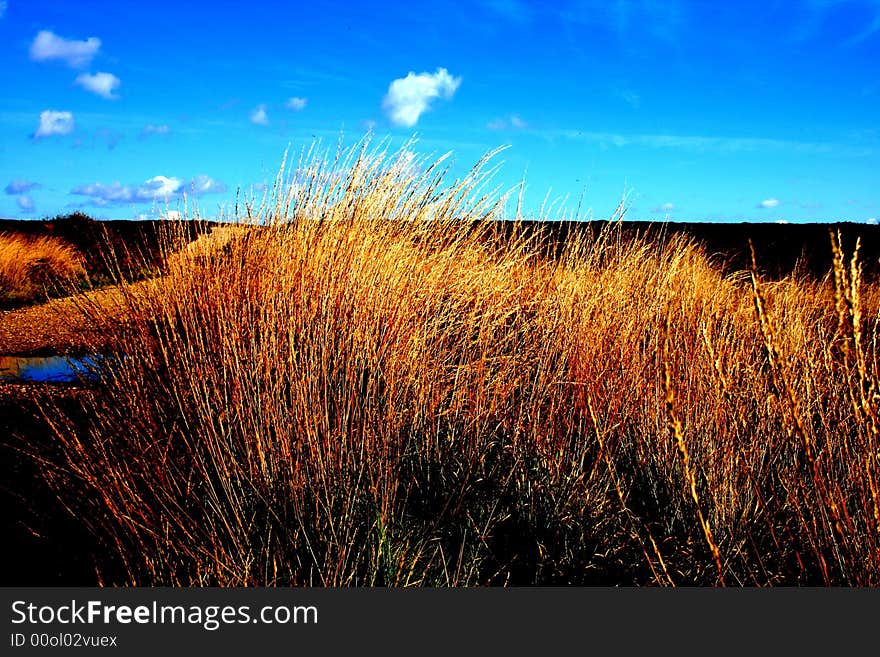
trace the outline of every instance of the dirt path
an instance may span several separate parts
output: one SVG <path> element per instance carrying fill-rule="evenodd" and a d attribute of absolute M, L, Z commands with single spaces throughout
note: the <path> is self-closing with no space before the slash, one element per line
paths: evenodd
<path fill-rule="evenodd" d="M 121 292 L 117 285 L 87 293 L 78 297 L 69 297 L 54 299 L 42 304 L 0 312 L 0 355 L 30 355 L 67 354 L 83 350 L 90 339 L 95 337 L 87 317 L 80 309 L 83 303 L 95 304 L 102 309 L 102 314 L 108 319 L 122 319 L 122 312 L 120 304 Z M 149 282 L 142 282 L 134 286 L 143 286 Z"/>
<path fill-rule="evenodd" d="M 4 311 L 0 311 L 0 355 L 34 355 L 67 354 L 81 351 L 95 335 L 89 333 L 92 329 L 87 317 L 80 308 L 84 303 L 100 309 L 101 318 L 108 320 L 122 320 L 124 313 L 120 302 L 122 293 L 118 286 L 111 286 L 77 296 L 54 299 L 42 304 Z M 221 248 L 234 238 L 250 229 L 243 226 L 224 226 L 214 228 L 186 245 L 184 249 L 186 256 L 193 257 L 209 254 Z M 161 279 L 150 279 L 129 285 L 128 290 L 136 294 L 150 286 L 161 284 Z M 172 258 L 181 256 L 176 254 Z"/>

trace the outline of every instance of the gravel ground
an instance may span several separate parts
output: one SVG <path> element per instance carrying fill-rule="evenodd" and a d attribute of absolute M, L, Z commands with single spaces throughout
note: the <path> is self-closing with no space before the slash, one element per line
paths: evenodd
<path fill-rule="evenodd" d="M 54 299 L 42 304 L 9 310 L 0 311 L 0 355 L 68 355 L 84 351 L 96 338 L 100 338 L 81 309 L 84 303 L 100 309 L 103 319 L 111 321 L 124 319 L 120 305 L 121 290 L 114 286 L 89 292 L 79 296 Z M 134 283 L 130 288 L 136 293 L 139 288 L 156 284 L 156 280 Z"/>

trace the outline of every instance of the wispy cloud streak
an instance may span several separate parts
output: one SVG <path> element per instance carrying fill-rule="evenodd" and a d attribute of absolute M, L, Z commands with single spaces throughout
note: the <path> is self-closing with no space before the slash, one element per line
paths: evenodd
<path fill-rule="evenodd" d="M 638 146 L 659 149 L 673 149 L 703 152 L 735 153 L 742 152 L 765 152 L 769 151 L 808 154 L 818 154 L 854 156 L 869 156 L 875 152 L 872 148 L 840 144 L 786 140 L 768 138 L 682 135 L 666 134 L 627 134 L 604 132 L 581 131 L 569 129 L 544 133 L 548 136 L 595 143 L 605 146 L 623 147 Z"/>

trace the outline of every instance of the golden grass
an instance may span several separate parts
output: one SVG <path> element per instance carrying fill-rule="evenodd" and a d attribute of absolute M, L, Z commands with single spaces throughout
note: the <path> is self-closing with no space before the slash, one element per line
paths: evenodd
<path fill-rule="evenodd" d="M 143 584 L 207 584 L 432 585 L 593 583 L 679 585 L 880 584 L 880 520 L 877 489 L 877 285 L 863 281 L 855 256 L 848 261 L 835 240 L 835 270 L 821 282 L 792 277 L 767 283 L 755 272 L 723 277 L 698 244 L 684 240 L 625 239 L 614 226 L 595 237 L 571 239 L 557 258 L 544 255 L 549 232 L 499 231 L 500 202 L 481 191 L 483 162 L 465 179 L 447 185 L 441 167 L 364 147 L 332 160 L 309 154 L 289 182 L 280 177 L 273 196 L 243 206 L 242 224 L 219 239 L 196 244 L 169 259 L 163 284 L 119 297 L 131 324 L 122 332 L 82 418 L 52 416 L 59 446 L 45 472 L 65 502 L 102 537 L 123 568 L 114 581 Z M 98 326 L 103 314 L 83 303 L 83 312 Z"/>
<path fill-rule="evenodd" d="M 40 236 L 36 237 L 10 233 L 0 233 L 0 304 L 25 303 L 44 298 L 58 283 L 66 283 L 84 276 L 85 272 L 81 255 L 72 245 L 58 238 L 50 236 Z"/>

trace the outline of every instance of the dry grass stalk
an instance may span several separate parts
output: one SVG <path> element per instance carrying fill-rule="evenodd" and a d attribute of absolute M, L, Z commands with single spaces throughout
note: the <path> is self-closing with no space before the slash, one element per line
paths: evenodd
<path fill-rule="evenodd" d="M 617 226 L 573 239 L 550 258 L 551 230 L 499 225 L 505 203 L 486 190 L 486 160 L 466 177 L 446 184 L 444 163 L 415 160 L 409 150 L 393 153 L 365 144 L 333 156 L 307 151 L 292 171 L 282 171 L 271 194 L 241 202 L 237 227 L 186 249 L 169 225 L 167 271 L 150 285 L 122 286 L 119 309 L 128 320 L 82 417 L 55 418 L 59 451 L 45 472 L 66 502 L 86 519 L 117 555 L 117 571 L 105 564 L 107 581 L 158 584 L 361 584 L 428 585 L 594 583 L 679 584 L 880 583 L 880 524 L 877 511 L 876 366 L 877 290 L 851 261 L 835 282 L 791 277 L 769 284 L 746 274 L 724 278 L 699 246 L 682 239 L 632 238 Z M 81 306 L 96 326 L 106 322 L 99 307 Z"/>
<path fill-rule="evenodd" d="M 26 303 L 42 298 L 56 285 L 67 284 L 85 275 L 82 258 L 75 247 L 60 239 L 50 236 L 33 237 L 24 235 L 8 233 L 0 233 L 0 304 L 11 303 Z"/>

